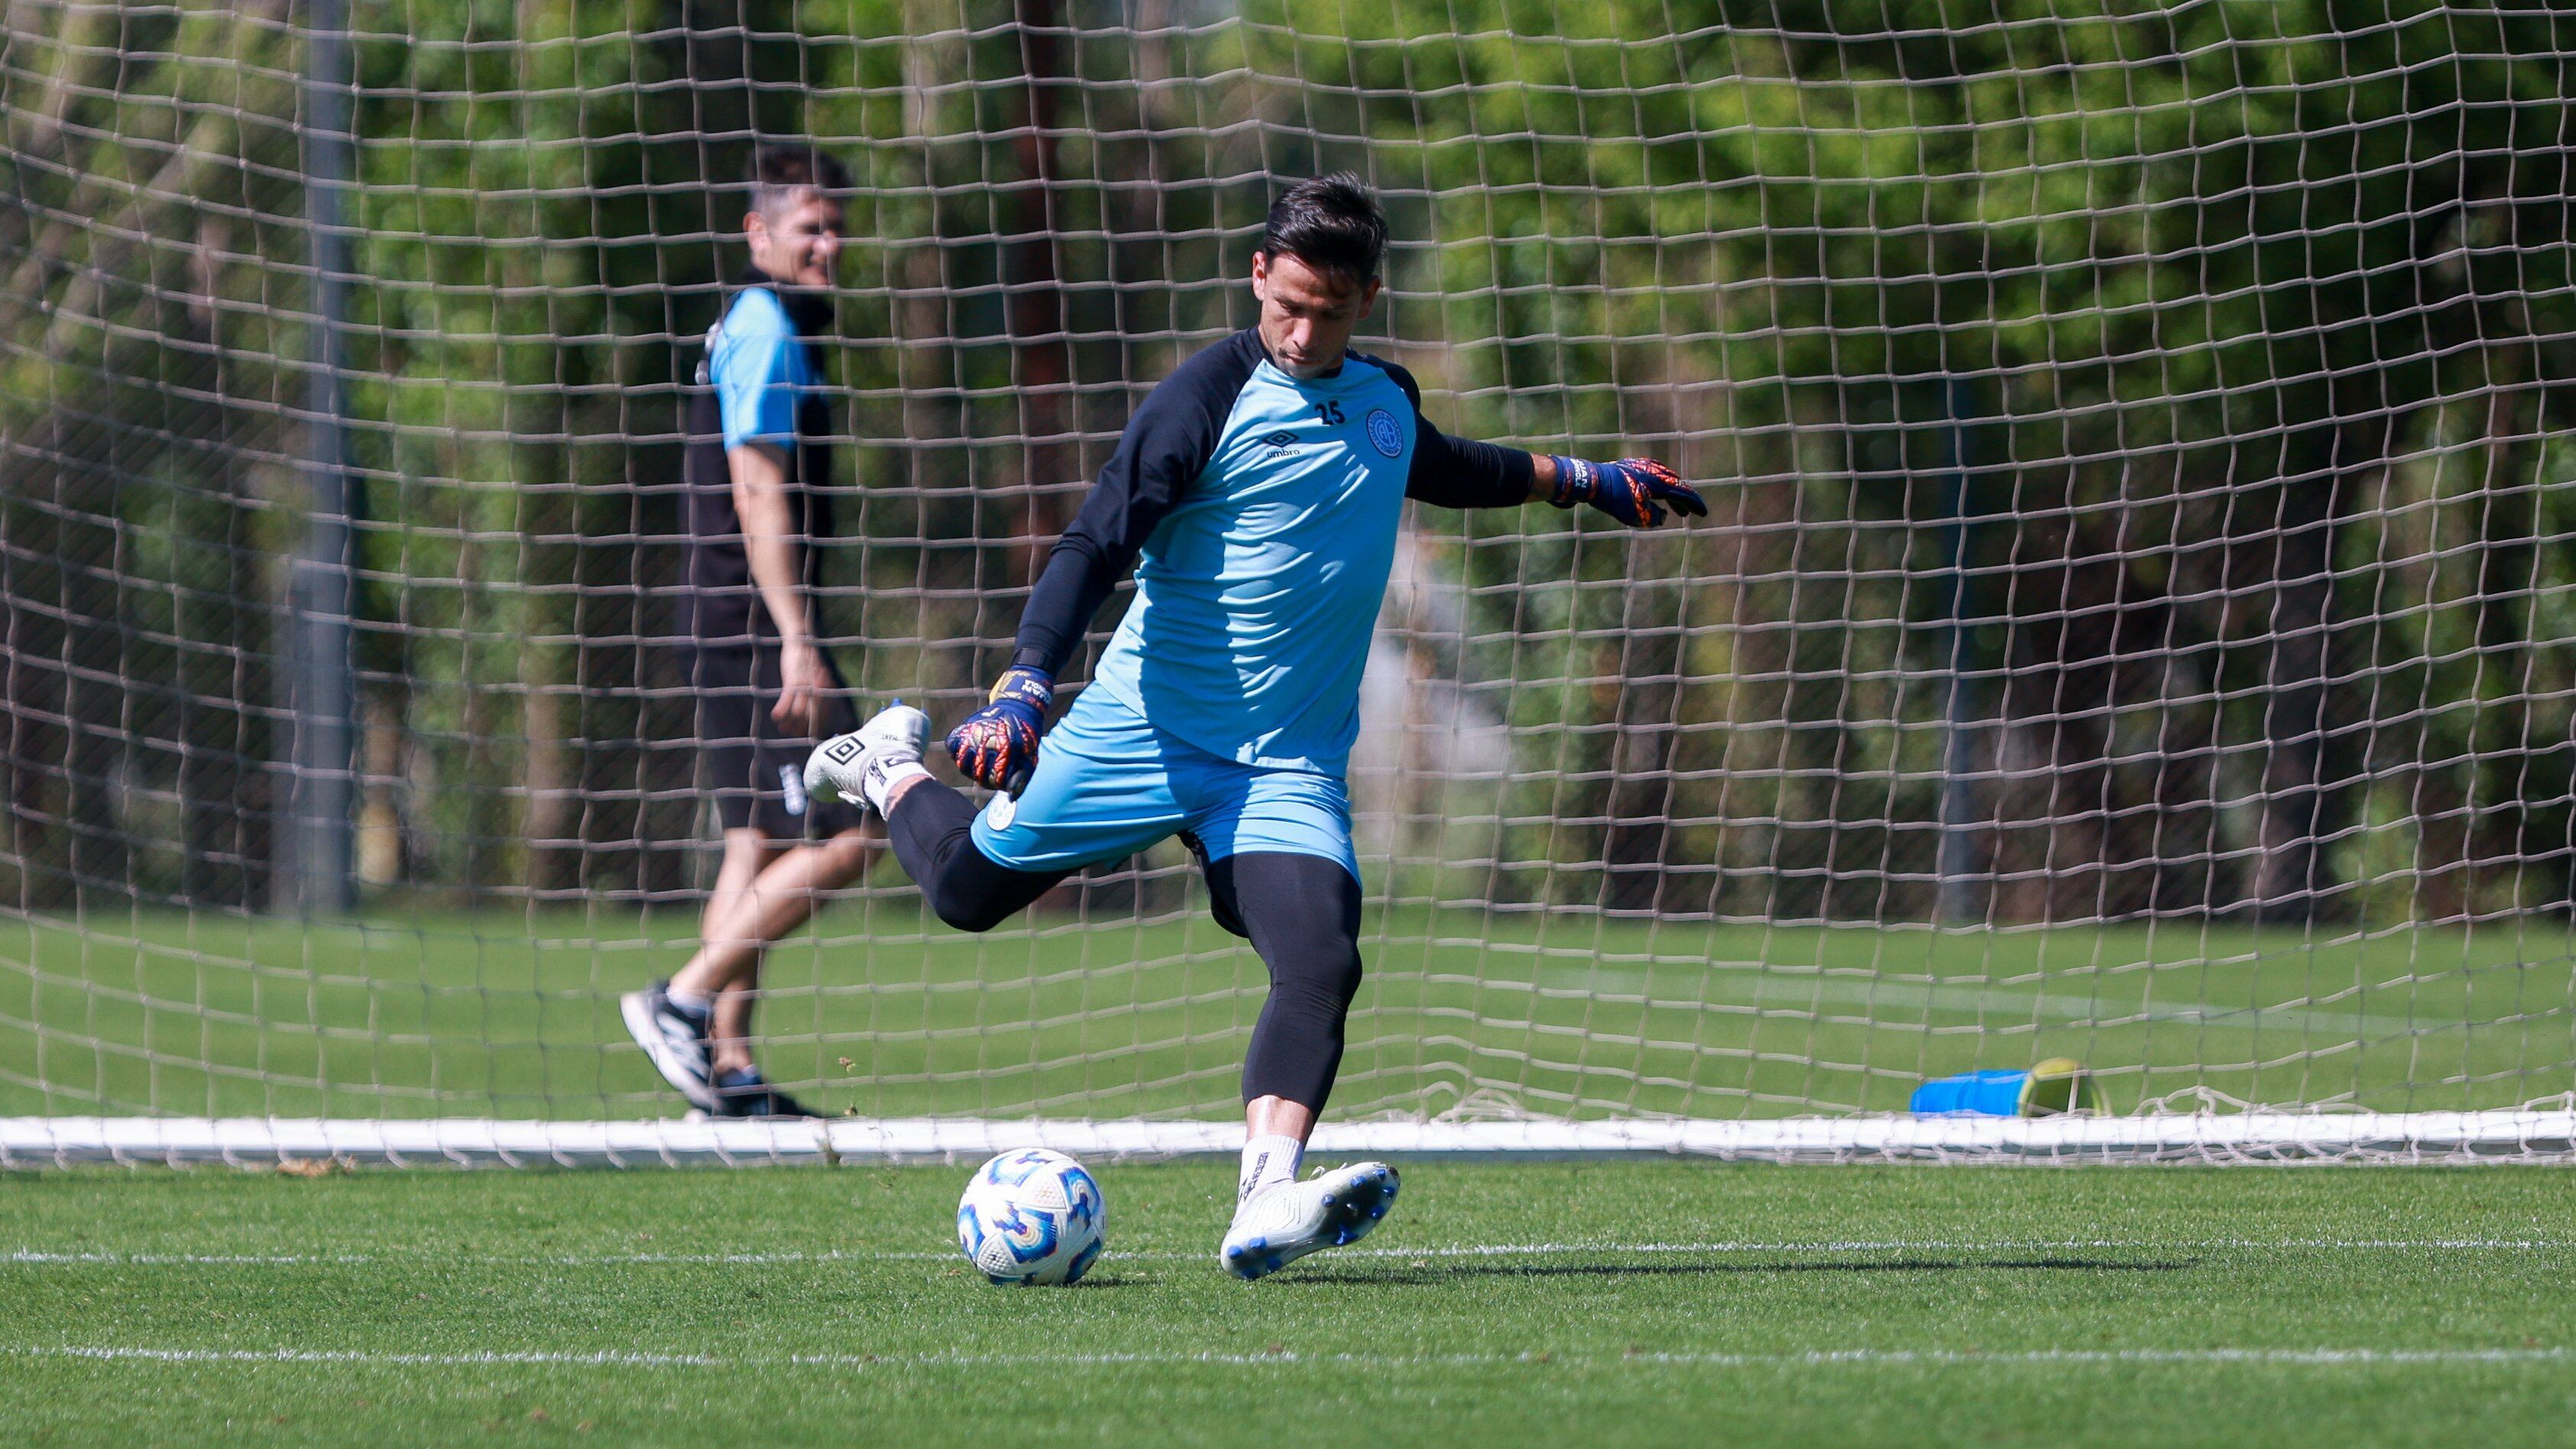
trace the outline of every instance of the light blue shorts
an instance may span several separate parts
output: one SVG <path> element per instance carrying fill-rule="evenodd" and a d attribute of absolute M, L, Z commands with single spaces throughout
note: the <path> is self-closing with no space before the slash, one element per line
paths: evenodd
<path fill-rule="evenodd" d="M 1347 792 L 1342 779 L 1298 770 L 1260 767 L 1228 760 L 1158 730 L 1104 690 L 1085 689 L 1063 720 L 1044 736 L 1030 784 L 1017 801 L 997 795 L 973 821 L 973 843 L 994 862 L 1021 870 L 1068 869 L 1127 857 L 1181 831 L 1197 837 L 1208 861 L 1254 851 L 1306 854 L 1338 861 L 1358 879 Z"/>

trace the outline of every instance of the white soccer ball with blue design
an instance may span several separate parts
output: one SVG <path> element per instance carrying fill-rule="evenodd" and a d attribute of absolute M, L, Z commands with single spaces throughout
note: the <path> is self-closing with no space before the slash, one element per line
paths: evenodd
<path fill-rule="evenodd" d="M 1066 1284 L 1079 1280 L 1103 1250 L 1106 1204 L 1097 1182 L 1079 1162 L 1061 1153 L 1031 1148 L 1006 1152 L 990 1160 L 973 1175 L 960 1202 L 957 1221 L 960 1247 L 970 1261 L 994 1283 L 1003 1285 Z"/>

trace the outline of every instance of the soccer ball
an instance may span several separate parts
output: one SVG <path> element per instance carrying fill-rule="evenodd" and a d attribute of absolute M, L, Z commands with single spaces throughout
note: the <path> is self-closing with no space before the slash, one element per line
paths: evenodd
<path fill-rule="evenodd" d="M 993 1283 L 1005 1285 L 1066 1284 L 1079 1280 L 1102 1252 L 1105 1200 L 1096 1181 L 1082 1165 L 1067 1155 L 1031 1147 L 1004 1153 L 990 1160 L 973 1175 L 960 1202 L 957 1221 L 959 1244 L 969 1261 Z"/>

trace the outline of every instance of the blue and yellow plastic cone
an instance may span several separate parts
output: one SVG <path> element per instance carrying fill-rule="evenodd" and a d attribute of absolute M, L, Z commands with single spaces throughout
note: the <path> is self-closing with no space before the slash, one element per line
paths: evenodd
<path fill-rule="evenodd" d="M 2098 1114 L 2106 1110 L 2102 1090 L 2080 1063 L 2068 1057 L 2047 1058 L 2029 1069 L 1976 1071 L 1927 1081 L 1913 1093 L 1909 1108 L 1915 1115 L 1966 1115 L 2043 1117 L 2071 1113 Z"/>

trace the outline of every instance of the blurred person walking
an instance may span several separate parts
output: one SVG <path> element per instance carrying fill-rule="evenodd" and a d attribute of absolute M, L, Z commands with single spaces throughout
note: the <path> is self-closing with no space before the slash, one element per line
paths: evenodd
<path fill-rule="evenodd" d="M 832 535 L 830 429 L 816 339 L 829 329 L 850 177 L 839 161 L 807 145 L 766 145 L 753 158 L 744 228 L 751 262 L 707 342 L 687 416 L 685 466 L 689 563 L 685 605 L 701 789 L 713 793 L 723 827 L 723 861 L 702 915 L 699 949 L 673 976 L 620 999 L 625 1024 L 663 1077 L 695 1107 L 714 1116 L 814 1116 L 764 1078 L 750 1052 L 751 1023 L 765 949 L 810 919 L 821 895 L 855 880 L 870 858 L 858 807 L 809 797 L 800 772 L 814 740 L 856 727 L 847 684 L 821 645 L 816 539 Z"/>

